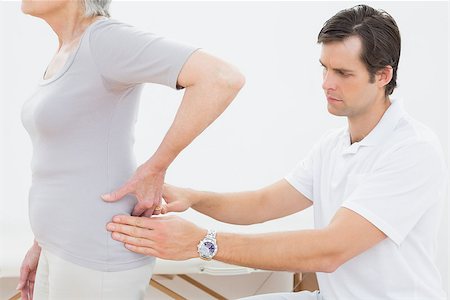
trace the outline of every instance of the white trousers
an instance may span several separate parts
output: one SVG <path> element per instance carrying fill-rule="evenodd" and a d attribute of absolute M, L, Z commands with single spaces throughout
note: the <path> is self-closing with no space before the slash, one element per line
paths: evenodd
<path fill-rule="evenodd" d="M 105 272 L 94 270 L 77 265 L 62 259 L 42 249 L 39 261 L 36 277 L 33 298 L 35 300 L 60 300 L 64 299 L 83 300 L 139 300 L 143 300 L 150 281 L 154 264 L 147 265 L 131 270 L 115 272 Z"/>

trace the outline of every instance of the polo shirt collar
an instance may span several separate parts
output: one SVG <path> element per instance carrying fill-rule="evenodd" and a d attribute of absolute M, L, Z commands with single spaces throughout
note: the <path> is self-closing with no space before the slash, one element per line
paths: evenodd
<path fill-rule="evenodd" d="M 343 150 L 343 154 L 348 153 L 356 153 L 360 147 L 365 146 L 374 146 L 378 144 L 384 140 L 386 136 L 390 134 L 398 123 L 405 112 L 403 108 L 403 102 L 399 99 L 392 99 L 391 104 L 385 112 L 382 117 L 378 123 L 366 137 L 359 142 L 356 142 L 350 145 L 350 134 L 348 128 L 345 131 L 344 136 L 345 146 Z"/>

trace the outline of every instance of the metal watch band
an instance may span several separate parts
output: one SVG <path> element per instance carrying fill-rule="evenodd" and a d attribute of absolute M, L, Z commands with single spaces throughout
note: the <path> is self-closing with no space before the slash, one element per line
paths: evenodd
<path fill-rule="evenodd" d="M 208 229 L 208 231 L 206 237 L 211 238 L 215 240 L 216 238 L 216 230 L 212 229 Z"/>

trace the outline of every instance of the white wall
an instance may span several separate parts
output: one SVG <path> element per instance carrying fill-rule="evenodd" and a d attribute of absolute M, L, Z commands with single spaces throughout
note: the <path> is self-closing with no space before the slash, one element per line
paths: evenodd
<path fill-rule="evenodd" d="M 117 2 L 111 6 L 113 17 L 148 31 L 199 46 L 235 64 L 246 75 L 247 84 L 235 101 L 224 114 L 180 155 L 167 174 L 167 181 L 178 185 L 221 191 L 252 189 L 268 184 L 282 177 L 304 156 L 319 137 L 330 128 L 345 125 L 345 119 L 329 116 L 321 89 L 321 68 L 318 62 L 320 46 L 315 43 L 318 32 L 325 21 L 340 9 L 354 6 L 355 2 Z M 0 157 L 0 225 L 6 227 L 27 224 L 27 193 L 30 182 L 29 165 L 32 151 L 28 137 L 20 122 L 20 106 L 31 93 L 57 47 L 56 37 L 43 21 L 20 14 L 20 2 L 0 2 L 0 124 L 1 128 Z M 402 55 L 399 70 L 398 89 L 394 95 L 404 99 L 406 109 L 415 117 L 430 126 L 439 136 L 448 154 L 448 85 L 449 81 L 448 66 L 448 3 L 441 2 L 372 2 L 372 6 L 385 9 L 397 20 L 402 36 Z M 171 122 L 182 94 L 162 86 L 148 85 L 143 94 L 139 120 L 136 130 L 136 154 L 139 161 L 143 161 L 154 151 Z M 257 226 L 255 230 L 267 229 L 274 230 L 311 226 L 311 212 L 304 212 L 279 221 Z M 445 280 L 448 284 L 448 203 L 439 243 L 438 262 Z M 190 212 L 186 215 L 202 224 L 211 223 L 209 219 Z M 252 229 L 221 225 L 228 229 L 243 231 Z M 18 241 L 6 241 L 13 244 Z"/>

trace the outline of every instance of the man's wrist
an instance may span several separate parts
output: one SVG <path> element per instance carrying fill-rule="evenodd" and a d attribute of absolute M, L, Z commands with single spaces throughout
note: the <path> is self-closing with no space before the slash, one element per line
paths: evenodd
<path fill-rule="evenodd" d="M 197 191 L 192 189 L 188 189 L 187 193 L 188 191 L 187 199 L 189 199 L 189 203 L 191 208 L 196 209 L 196 206 L 200 205 L 205 198 L 205 192 Z M 206 230 L 205 233 L 207 232 Z"/>
<path fill-rule="evenodd" d="M 213 229 L 208 229 L 206 234 L 204 235 L 203 239 L 200 240 L 197 246 L 197 252 L 200 258 L 206 260 L 210 260 L 214 258 L 218 251 L 218 247 L 216 237 L 217 232 Z"/>

